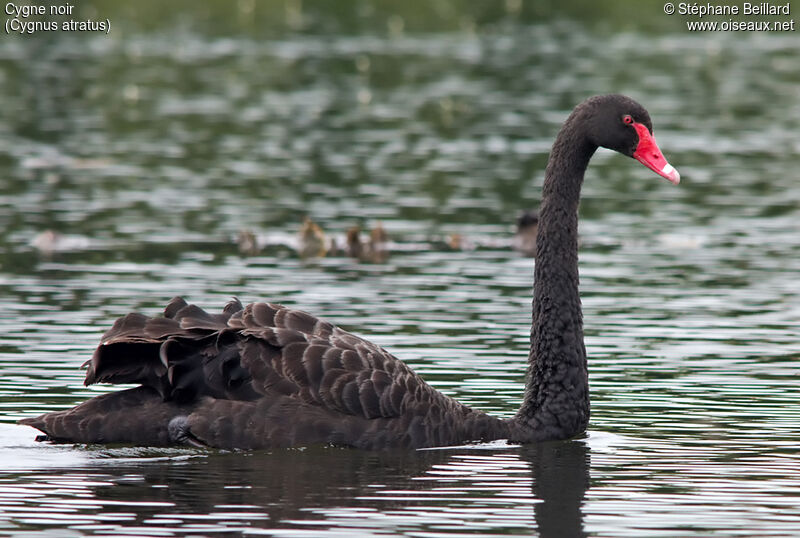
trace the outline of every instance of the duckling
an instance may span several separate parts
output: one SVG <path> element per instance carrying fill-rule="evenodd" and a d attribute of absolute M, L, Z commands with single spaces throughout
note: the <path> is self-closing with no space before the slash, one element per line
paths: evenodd
<path fill-rule="evenodd" d="M 364 245 L 361 238 L 361 228 L 356 225 L 348 229 L 346 233 L 345 246 L 345 253 L 352 258 L 362 259 L 364 255 Z"/>
<path fill-rule="evenodd" d="M 247 256 L 254 255 L 258 253 L 260 249 L 255 233 L 247 229 L 241 229 L 238 233 L 235 241 L 240 253 Z"/>
<path fill-rule="evenodd" d="M 368 251 L 371 261 L 376 262 L 384 262 L 388 258 L 389 252 L 389 235 L 379 221 L 371 231 L 368 246 Z"/>
<path fill-rule="evenodd" d="M 31 240 L 30 245 L 40 252 L 45 255 L 50 255 L 54 252 L 61 250 L 60 245 L 63 240 L 63 234 L 53 230 L 48 229 L 38 234 Z"/>
<path fill-rule="evenodd" d="M 303 258 L 324 257 L 328 250 L 328 246 L 326 237 L 321 227 L 314 222 L 308 217 L 306 217 L 300 230 L 298 244 L 298 254 Z"/>
<path fill-rule="evenodd" d="M 366 261 L 376 263 L 384 262 L 388 257 L 389 252 L 388 245 L 389 238 L 387 233 L 380 222 L 370 231 L 369 240 L 363 241 L 361 235 L 361 228 L 355 225 L 346 231 L 345 253 L 349 256 L 362 261 Z"/>
<path fill-rule="evenodd" d="M 469 251 L 474 250 L 480 246 L 486 246 L 482 243 L 477 243 L 472 239 L 463 235 L 463 234 L 456 232 L 446 236 L 444 245 L 448 250 L 455 251 Z"/>
<path fill-rule="evenodd" d="M 38 234 L 31 240 L 30 245 L 44 256 L 49 257 L 57 253 L 79 251 L 91 248 L 92 244 L 89 238 L 78 235 L 68 235 L 51 229 L 47 229 Z"/>
<path fill-rule="evenodd" d="M 517 218 L 517 226 L 516 233 L 512 241 L 512 247 L 516 250 L 528 256 L 535 256 L 536 252 L 537 237 L 538 231 L 538 213 L 534 210 L 526 210 Z"/>

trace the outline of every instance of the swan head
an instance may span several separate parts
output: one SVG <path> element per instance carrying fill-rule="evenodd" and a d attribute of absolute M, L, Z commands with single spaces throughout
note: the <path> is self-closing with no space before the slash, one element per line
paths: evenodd
<path fill-rule="evenodd" d="M 655 141 L 651 119 L 647 110 L 631 98 L 617 94 L 609 94 L 590 98 L 578 107 L 581 111 L 587 130 L 587 136 L 593 144 L 613 150 L 633 158 L 674 184 L 679 184 L 680 174 L 665 158 Z"/>

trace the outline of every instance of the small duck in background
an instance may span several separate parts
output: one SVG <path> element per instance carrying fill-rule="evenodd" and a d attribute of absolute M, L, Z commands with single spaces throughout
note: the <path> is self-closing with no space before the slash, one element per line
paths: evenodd
<path fill-rule="evenodd" d="M 389 252 L 389 237 L 381 222 L 378 222 L 373 228 L 370 233 L 369 246 L 369 253 L 372 262 L 383 262 L 388 258 Z"/>
<path fill-rule="evenodd" d="M 328 243 L 325 235 L 321 227 L 314 222 L 308 217 L 306 217 L 300 229 L 298 241 L 298 254 L 303 258 L 307 258 L 324 257 L 328 251 Z"/>
<path fill-rule="evenodd" d="M 534 210 L 527 210 L 518 216 L 515 236 L 512 240 L 512 247 L 527 256 L 535 256 L 538 230 L 538 213 Z"/>
<path fill-rule="evenodd" d="M 348 229 L 346 233 L 345 246 L 345 253 L 349 256 L 358 260 L 379 263 L 384 261 L 388 258 L 389 252 L 388 244 L 389 240 L 388 234 L 380 222 L 370 231 L 368 240 L 364 241 L 361 237 L 361 230 L 360 226 L 354 226 Z"/>
<path fill-rule="evenodd" d="M 48 256 L 53 254 L 54 252 L 62 250 L 60 245 L 63 241 L 63 235 L 59 232 L 49 229 L 48 229 L 36 235 L 31 241 L 30 245 L 41 253 Z"/>
<path fill-rule="evenodd" d="M 345 244 L 344 250 L 346 255 L 353 258 L 360 259 L 363 257 L 365 248 L 361 238 L 361 227 L 356 225 L 349 228 L 346 233 Z"/>
<path fill-rule="evenodd" d="M 242 255 L 249 256 L 255 255 L 259 253 L 260 249 L 255 233 L 248 229 L 241 229 L 237 234 L 235 241 L 239 251 Z"/>
<path fill-rule="evenodd" d="M 468 251 L 475 250 L 478 246 L 473 239 L 466 237 L 460 233 L 452 233 L 446 236 L 444 245 L 448 250 L 455 251 Z"/>
<path fill-rule="evenodd" d="M 48 229 L 38 233 L 28 244 L 44 256 L 50 257 L 58 253 L 79 251 L 86 250 L 92 247 L 92 242 L 88 237 L 77 235 L 68 235 L 52 229 Z"/>

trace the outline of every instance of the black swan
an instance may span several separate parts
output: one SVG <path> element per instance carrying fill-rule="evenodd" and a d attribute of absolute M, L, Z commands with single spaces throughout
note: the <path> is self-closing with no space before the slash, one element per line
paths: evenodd
<path fill-rule="evenodd" d="M 244 306 L 234 299 L 218 314 L 209 314 L 177 297 L 168 304 L 161 318 L 132 313 L 117 320 L 88 362 L 85 383 L 137 383 L 138 387 L 97 396 L 73 408 L 19 421 L 45 432 L 39 439 L 63 442 L 163 445 L 183 444 L 231 449 L 250 449 L 325 444 L 371 449 L 430 447 L 502 439 L 521 443 L 574 437 L 585 430 L 589 417 L 588 377 L 578 285 L 577 231 L 579 195 L 587 163 L 599 145 L 633 157 L 676 185 L 680 175 L 665 159 L 654 141 L 649 113 L 636 102 L 622 95 L 594 96 L 577 106 L 563 125 L 552 148 L 546 171 L 540 207 L 529 364 L 523 402 L 514 418 L 497 418 L 462 404 L 431 387 L 401 361 L 378 346 L 304 312 L 267 302 Z"/>

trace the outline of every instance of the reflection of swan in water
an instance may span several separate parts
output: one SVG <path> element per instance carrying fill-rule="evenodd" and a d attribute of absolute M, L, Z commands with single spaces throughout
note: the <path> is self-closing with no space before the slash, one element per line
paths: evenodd
<path fill-rule="evenodd" d="M 520 457 L 531 462 L 533 478 L 533 495 L 544 502 L 534 504 L 535 517 L 540 537 L 578 537 L 587 536 L 584 530 L 582 506 L 589 483 L 590 455 L 587 445 L 583 442 L 546 442 L 522 447 Z"/>
<path fill-rule="evenodd" d="M 52 485 L 47 513 L 68 524 L 73 521 L 102 524 L 105 534 L 141 535 L 145 527 L 152 534 L 178 526 L 202 524 L 208 528 L 195 532 L 213 536 L 221 532 L 282 530 L 288 533 L 309 531 L 309 525 L 329 530 L 357 528 L 366 535 L 395 534 L 401 527 L 408 535 L 432 530 L 431 525 L 490 529 L 498 533 L 523 531 L 525 535 L 584 537 L 581 508 L 588 485 L 589 450 L 583 441 L 541 443 L 518 448 L 494 448 L 490 445 L 416 451 L 384 451 L 372 452 L 313 447 L 309 449 L 229 454 L 182 449 L 153 450 L 134 448 L 84 449 L 27 446 L 26 451 L 48 456 L 51 464 L 26 471 L 25 492 L 34 482 L 41 492 Z M 41 496 L 20 495 L 14 498 L 20 519 L 30 517 L 41 508 Z M 25 523 L 26 529 L 37 530 L 36 523 Z M 121 505 L 129 515 L 118 518 Z M 52 522 L 41 526 L 52 530 Z"/>

